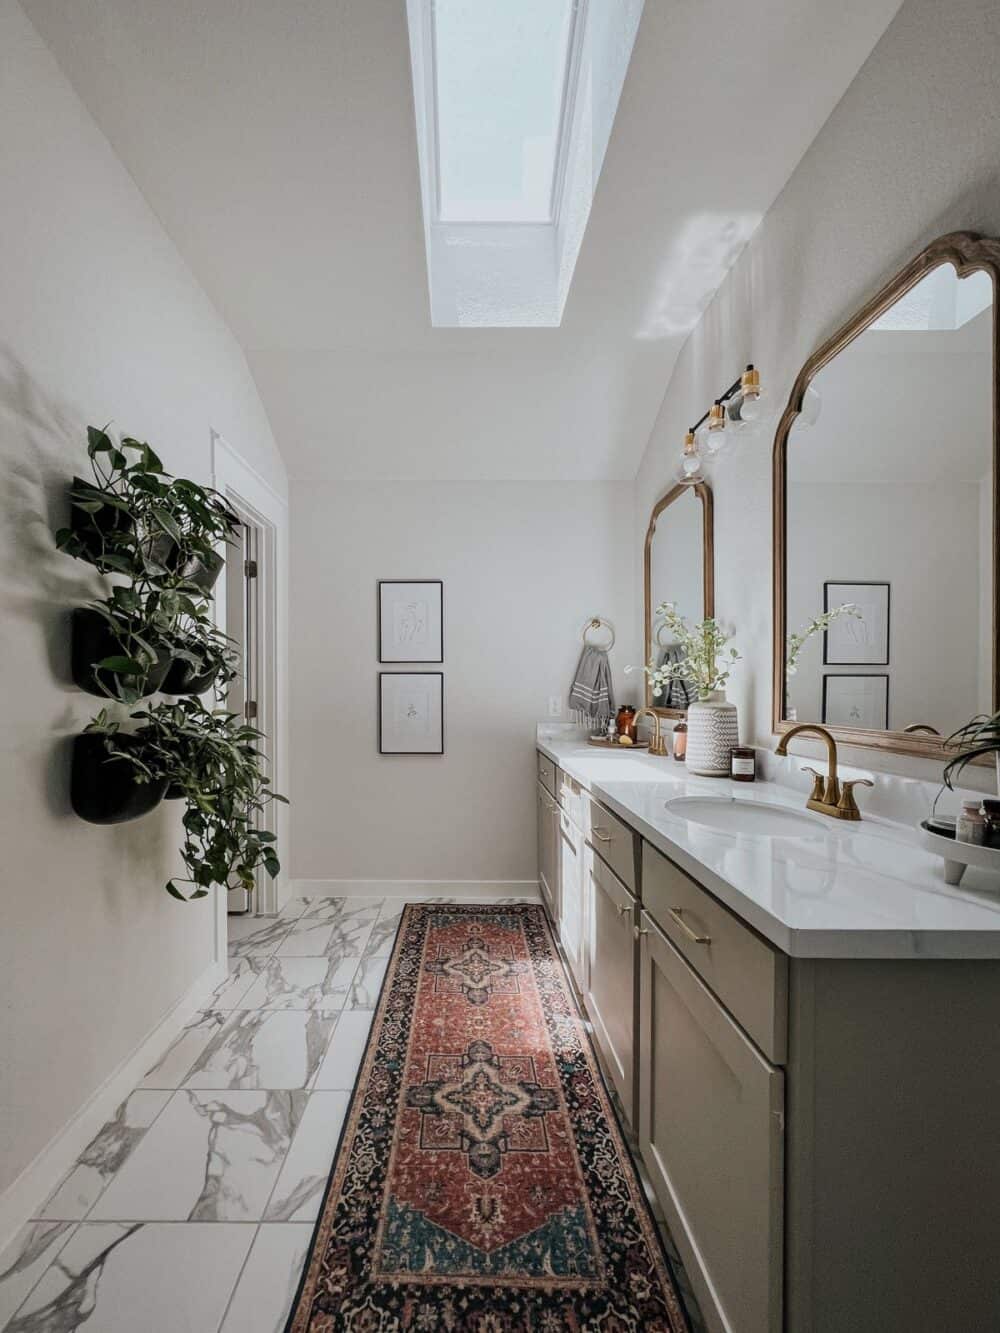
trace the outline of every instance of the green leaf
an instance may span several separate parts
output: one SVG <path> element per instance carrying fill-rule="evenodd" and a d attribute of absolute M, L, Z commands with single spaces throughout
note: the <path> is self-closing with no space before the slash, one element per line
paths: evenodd
<path fill-rule="evenodd" d="M 135 659 L 121 655 L 112 655 L 101 660 L 94 664 L 96 668 L 118 674 L 135 675 L 141 674 L 144 669 L 144 665 Z"/>
<path fill-rule="evenodd" d="M 88 453 L 91 458 L 97 453 L 111 451 L 114 447 L 110 438 L 104 430 L 88 426 L 87 430 L 88 442 Z"/>

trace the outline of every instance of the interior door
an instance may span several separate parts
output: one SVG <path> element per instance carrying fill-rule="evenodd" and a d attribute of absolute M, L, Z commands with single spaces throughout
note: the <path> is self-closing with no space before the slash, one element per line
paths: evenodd
<path fill-rule="evenodd" d="M 640 966 L 639 1147 L 712 1333 L 780 1333 L 782 1326 L 784 1104 L 784 1075 L 757 1050 L 646 913 L 642 913 Z"/>
<path fill-rule="evenodd" d="M 229 710 L 240 715 L 251 725 L 259 725 L 260 637 L 259 575 L 260 537 L 258 529 L 250 522 L 242 522 L 229 548 L 226 566 L 226 630 L 239 657 L 237 675 L 230 685 L 227 700 Z M 236 914 L 244 914 L 254 909 L 252 897 L 246 890 L 239 888 L 228 891 L 228 912 Z"/>

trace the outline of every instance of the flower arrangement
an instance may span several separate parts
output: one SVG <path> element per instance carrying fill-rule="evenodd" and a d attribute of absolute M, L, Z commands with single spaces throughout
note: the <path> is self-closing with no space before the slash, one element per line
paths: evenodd
<path fill-rule="evenodd" d="M 825 632 L 834 621 L 841 616 L 848 615 L 863 619 L 860 609 L 853 603 L 845 603 L 815 617 L 799 632 L 789 634 L 787 638 L 786 659 L 786 677 L 796 675 L 798 658 L 807 641 L 814 635 L 820 632 Z"/>
<path fill-rule="evenodd" d="M 675 603 L 665 602 L 657 607 L 655 614 L 672 633 L 679 647 L 679 659 L 659 666 L 652 662 L 643 669 L 650 680 L 653 696 L 658 698 L 672 680 L 681 680 L 693 686 L 700 700 L 707 700 L 713 692 L 724 689 L 732 666 L 742 655 L 729 644 L 733 636 L 725 631 L 716 619 L 710 617 L 692 625 L 678 612 Z"/>

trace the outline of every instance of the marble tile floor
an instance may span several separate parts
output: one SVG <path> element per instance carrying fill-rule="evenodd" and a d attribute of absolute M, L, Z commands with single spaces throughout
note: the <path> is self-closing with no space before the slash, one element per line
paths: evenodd
<path fill-rule="evenodd" d="M 230 917 L 230 975 L 91 1142 L 54 1192 L 0 1257 L 0 1331 L 8 1333 L 241 1333 L 281 1333 L 294 1296 L 405 900 L 401 898 L 298 898 L 276 918 Z M 685 1301 L 692 1299 L 668 1237 L 668 1248 Z M 699 1333 L 702 1325 L 693 1306 L 692 1327 Z"/>

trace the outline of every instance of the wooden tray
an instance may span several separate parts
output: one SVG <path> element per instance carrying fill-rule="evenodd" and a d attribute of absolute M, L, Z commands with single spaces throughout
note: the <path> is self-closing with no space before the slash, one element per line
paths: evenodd
<path fill-rule="evenodd" d="M 631 746 L 621 745 L 617 739 L 613 741 L 603 737 L 588 736 L 588 744 L 597 748 L 603 748 L 625 753 L 648 749 L 649 741 L 635 741 Z"/>

